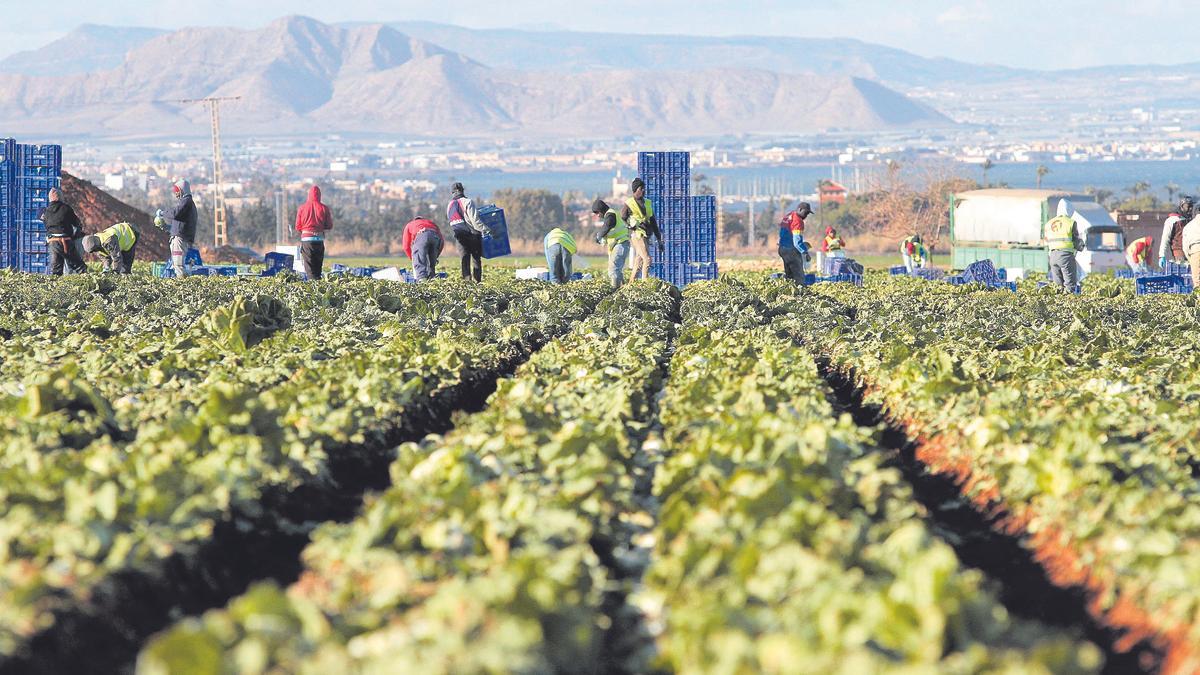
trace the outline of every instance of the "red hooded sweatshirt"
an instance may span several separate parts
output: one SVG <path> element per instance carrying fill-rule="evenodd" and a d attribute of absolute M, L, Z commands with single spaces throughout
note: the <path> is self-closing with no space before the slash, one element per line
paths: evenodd
<path fill-rule="evenodd" d="M 314 185 L 310 190 L 308 200 L 298 208 L 295 228 L 302 238 L 311 237 L 323 238 L 325 232 L 332 229 L 332 220 L 329 208 L 321 202 L 321 192 L 319 187 Z"/>
<path fill-rule="evenodd" d="M 437 225 L 428 219 L 419 218 L 409 222 L 403 230 L 402 245 L 407 256 L 411 259 L 413 256 L 412 246 L 418 234 L 423 231 L 430 230 L 436 233 L 439 239 L 443 238 Z"/>

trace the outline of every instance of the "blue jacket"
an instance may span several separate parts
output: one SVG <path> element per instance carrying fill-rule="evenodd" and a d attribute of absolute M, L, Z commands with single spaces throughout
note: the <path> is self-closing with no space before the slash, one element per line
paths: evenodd
<path fill-rule="evenodd" d="M 198 219 L 198 214 L 191 193 L 180 194 L 174 207 L 171 211 L 164 214 L 164 218 L 170 225 L 170 233 L 172 237 L 179 237 L 187 241 L 195 241 L 195 236 Z"/>

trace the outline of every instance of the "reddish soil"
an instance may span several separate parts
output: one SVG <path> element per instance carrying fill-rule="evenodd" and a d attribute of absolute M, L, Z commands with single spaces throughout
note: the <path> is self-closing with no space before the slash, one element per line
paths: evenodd
<path fill-rule="evenodd" d="M 85 232 L 90 234 L 104 229 L 120 222 L 128 222 L 137 227 L 141 235 L 136 251 L 136 259 L 146 261 L 164 261 L 169 258 L 169 237 L 167 233 L 154 227 L 152 215 L 141 211 L 113 197 L 91 183 L 62 172 L 63 201 L 73 207 L 83 224 Z"/>
<path fill-rule="evenodd" d="M 960 442 L 952 433 L 937 433 L 919 420 L 911 418 L 892 418 L 893 423 L 908 432 L 916 442 L 916 458 L 936 473 L 949 477 L 980 512 L 995 518 L 995 528 L 1004 534 L 1022 537 L 1054 584 L 1063 588 L 1083 588 L 1090 600 L 1087 610 L 1096 620 L 1123 634 L 1115 646 L 1118 651 L 1128 651 L 1143 641 L 1154 646 L 1163 659 L 1157 663 L 1142 663 L 1142 667 L 1171 675 L 1200 672 L 1200 650 L 1187 642 L 1188 627 L 1169 623 L 1165 617 L 1156 617 L 1138 605 L 1137 600 L 1119 592 L 1111 575 L 1084 565 L 1079 545 L 1058 527 L 1051 525 L 1031 534 L 1027 525 L 1038 515 L 1031 506 L 1006 504 L 1001 497 L 996 479 L 975 468 L 968 459 L 948 451 Z M 1112 607 L 1105 609 L 1102 599 L 1112 593 L 1116 599 Z"/>

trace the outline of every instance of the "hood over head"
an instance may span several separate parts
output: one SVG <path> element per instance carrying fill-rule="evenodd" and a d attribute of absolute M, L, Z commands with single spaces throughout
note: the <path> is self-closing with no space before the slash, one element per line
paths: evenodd
<path fill-rule="evenodd" d="M 593 214 L 602 214 L 606 213 L 609 209 L 607 203 L 600 199 L 597 199 L 593 202 L 592 209 Z"/>
<path fill-rule="evenodd" d="M 176 180 L 173 185 L 173 190 L 177 196 L 187 196 L 191 195 L 190 184 L 188 180 L 180 178 Z"/>
<path fill-rule="evenodd" d="M 1057 216 L 1074 217 L 1075 210 L 1070 200 L 1063 198 L 1059 203 L 1057 209 Z"/>
<path fill-rule="evenodd" d="M 314 185 L 310 187 L 308 195 L 308 201 L 313 202 L 320 203 L 322 194 L 320 189 L 318 185 Z"/>
<path fill-rule="evenodd" d="M 825 234 L 828 236 L 834 236 L 836 235 L 836 231 L 833 226 L 828 226 L 826 229 Z"/>
<path fill-rule="evenodd" d="M 452 194 L 453 198 L 461 198 L 465 196 L 465 188 L 461 182 L 455 182 L 451 187 Z"/>
<path fill-rule="evenodd" d="M 83 250 L 87 253 L 91 253 L 100 249 L 101 245 L 99 237 L 92 235 L 82 238 L 82 244 Z"/>

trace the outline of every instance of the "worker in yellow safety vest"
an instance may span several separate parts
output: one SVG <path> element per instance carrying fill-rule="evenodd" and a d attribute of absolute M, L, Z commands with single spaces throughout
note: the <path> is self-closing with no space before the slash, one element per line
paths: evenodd
<path fill-rule="evenodd" d="M 614 288 L 618 288 L 624 284 L 624 268 L 628 260 L 630 249 L 630 232 L 625 222 L 618 213 L 607 205 L 603 200 L 597 199 L 593 204 L 592 211 L 595 216 L 602 221 L 603 230 L 595 238 L 596 244 L 605 243 L 608 249 L 608 271 L 610 280 Z"/>
<path fill-rule="evenodd" d="M 566 284 L 572 276 L 573 257 L 577 250 L 576 242 L 570 233 L 560 228 L 553 228 L 544 238 L 544 250 L 551 279 L 558 284 Z"/>
<path fill-rule="evenodd" d="M 84 237 L 82 241 L 84 253 L 97 253 L 103 260 L 105 273 L 112 271 L 120 274 L 130 274 L 135 257 L 135 251 L 140 235 L 136 227 L 129 222 L 118 223 L 95 234 Z"/>
<path fill-rule="evenodd" d="M 633 279 L 648 279 L 651 260 L 646 241 L 652 236 L 657 237 L 659 253 L 665 252 L 662 234 L 655 217 L 652 203 L 645 198 L 645 182 L 640 178 L 635 178 L 631 185 L 633 195 L 628 199 L 620 214 L 621 218 L 627 223 L 630 229 L 633 271 L 631 275 Z"/>
<path fill-rule="evenodd" d="M 1060 287 L 1068 292 L 1075 292 L 1079 282 L 1076 263 L 1076 252 L 1082 247 L 1074 217 L 1074 207 L 1069 200 L 1061 199 L 1057 208 L 1057 215 L 1046 223 L 1044 229 L 1044 238 L 1049 260 L 1049 274 L 1052 285 Z"/>

